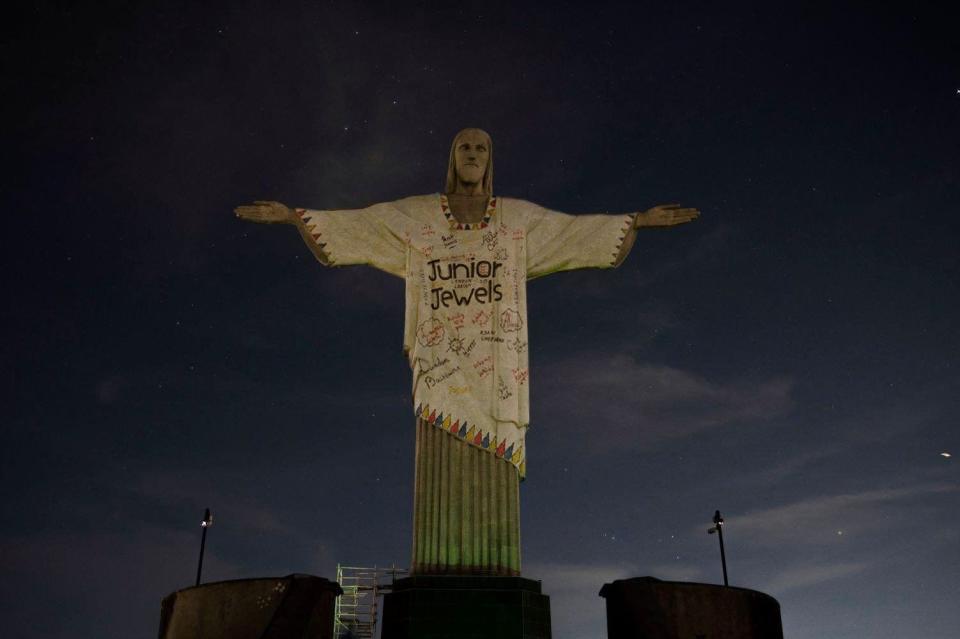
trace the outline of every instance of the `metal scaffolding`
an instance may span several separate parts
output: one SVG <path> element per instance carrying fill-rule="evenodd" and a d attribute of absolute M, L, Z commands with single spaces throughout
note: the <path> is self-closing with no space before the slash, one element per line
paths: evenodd
<path fill-rule="evenodd" d="M 407 570 L 392 565 L 384 568 L 344 566 L 338 563 L 336 579 L 344 593 L 336 599 L 334 619 L 334 631 L 336 639 L 375 639 L 378 609 L 378 595 L 391 589 L 393 581 L 398 577 L 406 574 Z"/>

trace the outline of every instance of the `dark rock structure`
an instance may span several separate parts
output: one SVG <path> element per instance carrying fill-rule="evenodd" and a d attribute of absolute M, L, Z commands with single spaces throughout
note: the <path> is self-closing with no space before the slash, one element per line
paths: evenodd
<path fill-rule="evenodd" d="M 334 599 L 342 593 L 338 584 L 323 578 L 306 575 L 295 574 L 284 577 L 234 580 L 210 583 L 177 591 L 167 596 L 162 602 L 159 639 L 333 639 Z"/>
<path fill-rule="evenodd" d="M 614 581 L 601 587 L 600 595 L 606 599 L 608 639 L 783 639 L 780 609 L 778 602 L 771 596 L 748 589 L 696 583 L 659 581 L 652 576 Z"/>

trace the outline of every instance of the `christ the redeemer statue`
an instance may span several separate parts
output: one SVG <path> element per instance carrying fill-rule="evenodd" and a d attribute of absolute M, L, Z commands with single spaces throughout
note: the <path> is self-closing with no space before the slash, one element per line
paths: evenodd
<path fill-rule="evenodd" d="M 526 474 L 525 434 L 529 423 L 529 386 L 526 281 L 566 269 L 616 267 L 627 257 L 638 228 L 674 226 L 697 219 L 699 211 L 673 204 L 658 206 L 641 213 L 614 215 L 570 215 L 552 211 L 527 201 L 493 196 L 493 147 L 487 132 L 471 128 L 459 132 L 452 143 L 444 193 L 411 197 L 355 210 L 292 209 L 278 202 L 261 201 L 234 209 L 238 217 L 256 222 L 294 224 L 317 259 L 326 266 L 370 265 L 406 280 L 404 349 L 413 372 L 412 405 L 416 419 L 416 459 L 412 574 L 518 575 L 520 571 L 519 482 Z"/>

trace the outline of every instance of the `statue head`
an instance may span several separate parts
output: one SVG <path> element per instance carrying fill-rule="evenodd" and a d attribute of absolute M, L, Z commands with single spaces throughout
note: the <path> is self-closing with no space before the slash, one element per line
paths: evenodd
<path fill-rule="evenodd" d="M 466 128 L 457 133 L 451 146 L 445 189 L 446 193 L 481 194 L 493 196 L 493 156 L 492 141 L 488 133 L 479 128 Z"/>

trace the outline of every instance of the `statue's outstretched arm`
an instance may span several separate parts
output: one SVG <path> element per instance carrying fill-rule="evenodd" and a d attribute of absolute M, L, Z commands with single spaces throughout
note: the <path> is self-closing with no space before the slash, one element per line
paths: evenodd
<path fill-rule="evenodd" d="M 701 214 L 697 209 L 683 207 L 679 204 L 667 204 L 656 206 L 644 212 L 634 213 L 634 222 L 626 233 L 622 242 L 619 253 L 614 263 L 618 267 L 626 258 L 634 244 L 637 230 L 643 228 L 665 228 L 695 221 Z"/>
<path fill-rule="evenodd" d="M 326 264 L 330 263 L 329 257 L 324 253 L 323 249 L 310 235 L 296 211 L 279 202 L 273 201 L 258 201 L 251 205 L 242 205 L 235 208 L 234 212 L 238 218 L 254 222 L 268 224 L 282 223 L 295 225 L 307 245 L 321 263 Z"/>
<path fill-rule="evenodd" d="M 272 201 L 265 201 L 257 200 L 251 205 L 242 205 L 235 208 L 234 211 L 237 217 L 243 219 L 254 222 L 267 224 L 276 223 L 295 223 L 295 211 L 280 202 Z"/>
<path fill-rule="evenodd" d="M 330 266 L 368 265 L 399 277 L 406 277 L 408 226 L 409 220 L 391 203 L 379 203 L 360 209 L 330 210 L 292 209 L 281 203 L 273 201 L 257 201 L 250 205 L 237 207 L 234 212 L 240 218 L 260 223 L 284 223 L 294 225 L 311 251 L 322 264 Z"/>
<path fill-rule="evenodd" d="M 643 228 L 670 227 L 690 222 L 695 220 L 700 217 L 700 212 L 694 208 L 683 207 L 679 204 L 667 204 L 656 206 L 644 212 L 637 213 L 635 217 L 634 228 Z"/>

